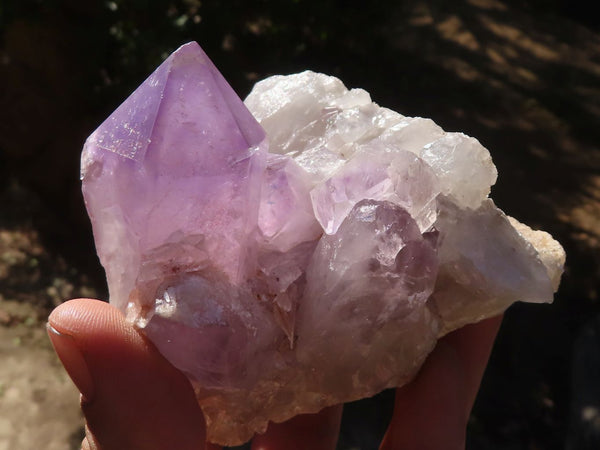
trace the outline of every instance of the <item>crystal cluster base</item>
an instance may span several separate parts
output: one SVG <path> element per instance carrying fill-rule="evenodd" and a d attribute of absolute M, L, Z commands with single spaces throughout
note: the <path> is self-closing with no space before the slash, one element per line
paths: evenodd
<path fill-rule="evenodd" d="M 551 302 L 562 272 L 565 252 L 547 233 L 532 230 L 503 214 L 487 196 L 498 175 L 487 150 L 475 139 L 460 133 L 447 133 L 429 119 L 407 117 L 374 104 L 365 90 L 347 88 L 336 78 L 311 72 L 272 77 L 257 84 L 244 105 L 196 43 L 189 43 L 175 51 L 87 140 L 82 155 L 83 190 L 99 254 L 109 282 L 110 300 L 151 339 L 163 355 L 190 378 L 206 417 L 209 440 L 224 445 L 239 445 L 265 429 L 269 421 L 281 422 L 300 413 L 316 412 L 326 406 L 370 396 L 386 388 L 404 385 L 415 375 L 440 336 L 466 324 L 499 314 L 515 301 Z"/>

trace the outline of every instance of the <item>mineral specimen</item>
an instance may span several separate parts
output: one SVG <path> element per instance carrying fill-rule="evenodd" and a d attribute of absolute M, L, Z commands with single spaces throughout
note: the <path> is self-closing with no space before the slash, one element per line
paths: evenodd
<path fill-rule="evenodd" d="M 81 174 L 86 205 L 92 221 L 98 253 L 107 275 L 111 299 L 155 344 L 159 351 L 190 378 L 206 418 L 210 441 L 233 446 L 266 429 L 268 421 L 283 421 L 299 413 L 315 412 L 329 405 L 355 400 L 410 381 L 440 336 L 461 326 L 503 312 L 513 301 L 549 302 L 558 287 L 565 252 L 548 234 L 530 229 L 503 214 L 487 196 L 498 175 L 487 150 L 475 139 L 459 133 L 447 133 L 429 119 L 405 117 L 373 103 L 365 90 L 347 90 L 338 79 L 312 72 L 272 77 L 257 84 L 244 105 L 196 43 L 187 43 L 170 56 L 88 139 L 83 150 Z"/>

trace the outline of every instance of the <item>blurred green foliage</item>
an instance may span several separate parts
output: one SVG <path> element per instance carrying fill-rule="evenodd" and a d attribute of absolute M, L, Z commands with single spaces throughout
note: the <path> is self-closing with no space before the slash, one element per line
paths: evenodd
<path fill-rule="evenodd" d="M 326 59 L 327 51 L 344 47 L 350 48 L 362 45 L 360 36 L 368 36 L 366 43 L 372 44 L 373 37 L 377 35 L 377 25 L 385 15 L 386 2 L 376 2 L 367 8 L 359 1 L 346 1 L 284 0 L 280 1 L 258 0 L 203 1 L 197 0 L 154 1 L 148 0 L 120 0 L 89 2 L 69 0 L 7 0 L 2 5 L 2 25 L 26 22 L 34 26 L 55 27 L 76 53 L 82 76 L 81 82 L 93 86 L 93 91 L 106 104 L 106 98 L 122 98 L 124 92 L 130 90 L 180 44 L 197 39 L 235 86 L 247 90 L 255 80 L 257 72 L 267 70 L 284 72 L 294 61 Z M 356 24 L 364 24 L 364 30 L 357 29 Z"/>

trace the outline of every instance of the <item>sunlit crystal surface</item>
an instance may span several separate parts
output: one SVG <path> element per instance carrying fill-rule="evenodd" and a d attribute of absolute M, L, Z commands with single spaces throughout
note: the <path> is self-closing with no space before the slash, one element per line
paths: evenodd
<path fill-rule="evenodd" d="M 269 421 L 283 421 L 297 414 L 364 397 L 410 381 L 440 336 L 461 326 L 501 313 L 514 301 L 549 302 L 558 287 L 565 252 L 546 232 L 534 231 L 503 214 L 487 196 L 498 175 L 487 150 L 475 139 L 459 133 L 447 133 L 429 119 L 406 117 L 373 103 L 365 90 L 349 90 L 336 78 L 310 72 L 272 77 L 257 84 L 244 105 L 196 43 L 187 43 L 170 56 L 87 140 L 82 155 L 83 192 L 93 227 L 98 253 L 107 275 L 111 301 L 154 342 L 168 359 L 190 378 L 206 417 L 209 440 L 224 445 L 238 445 L 265 429 Z"/>

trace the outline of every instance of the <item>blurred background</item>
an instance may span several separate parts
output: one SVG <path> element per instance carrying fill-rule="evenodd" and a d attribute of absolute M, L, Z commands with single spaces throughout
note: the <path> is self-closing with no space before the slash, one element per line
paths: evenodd
<path fill-rule="evenodd" d="M 95 255 L 90 227 L 83 206 L 78 177 L 79 155 L 84 140 L 173 49 L 190 40 L 197 40 L 243 99 L 256 81 L 273 74 L 313 70 L 338 76 L 349 87 L 364 87 L 377 103 L 407 115 L 430 117 L 448 131 L 462 131 L 479 139 L 491 152 L 501 175 L 491 194 L 501 209 L 531 226 L 549 231 L 567 248 L 567 268 L 554 305 L 514 305 L 506 314 L 469 426 L 467 449 L 600 449 L 600 18 L 587 0 L 429 0 L 390 1 L 322 0 L 187 0 L 155 1 L 1 0 L 0 5 L 0 351 L 0 449 L 78 449 L 83 434 L 78 397 L 53 354 L 45 335 L 45 319 L 52 308 L 69 298 L 80 296 L 107 298 L 104 275 Z M 374 450 L 390 418 L 392 395 L 386 393 L 346 407 L 339 449 Z"/>

